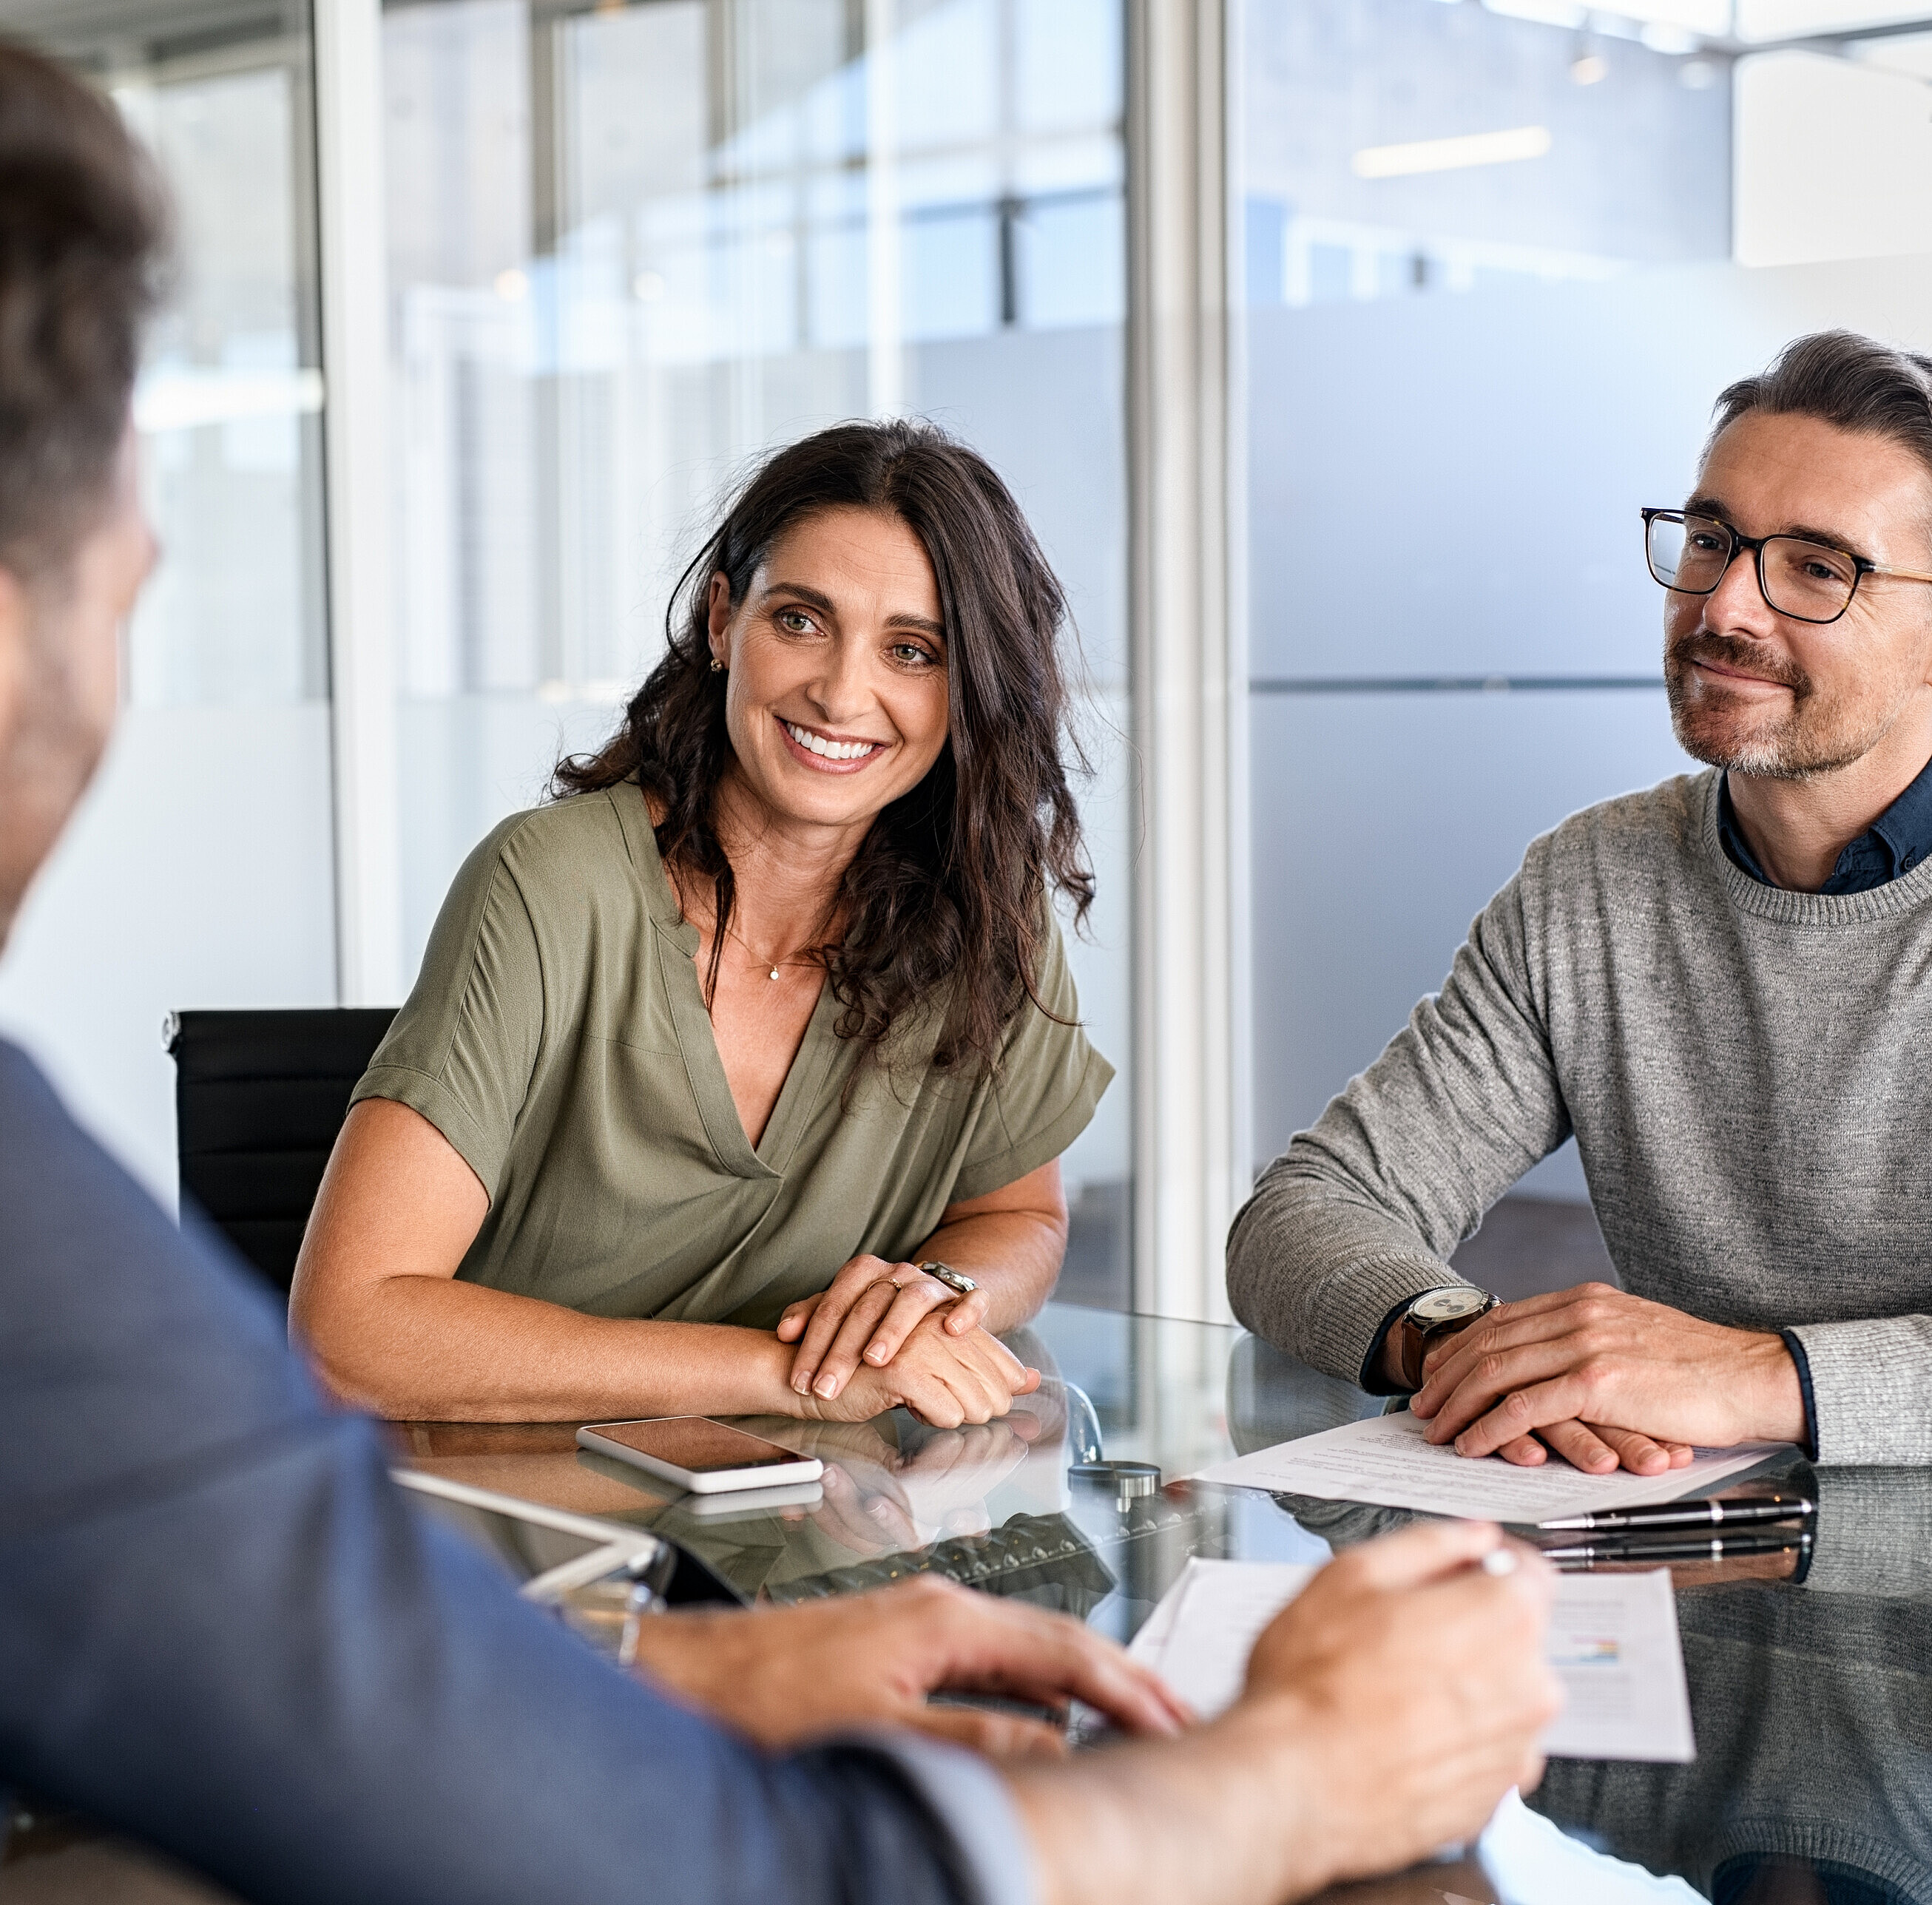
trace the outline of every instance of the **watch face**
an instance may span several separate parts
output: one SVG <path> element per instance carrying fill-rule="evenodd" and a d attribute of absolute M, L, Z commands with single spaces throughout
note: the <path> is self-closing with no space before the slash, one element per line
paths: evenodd
<path fill-rule="evenodd" d="M 1409 1314 L 1418 1325 L 1426 1326 L 1454 1322 L 1478 1315 L 1490 1306 L 1490 1298 L 1487 1292 L 1472 1286 L 1450 1286 L 1424 1293 L 1411 1306 Z"/>

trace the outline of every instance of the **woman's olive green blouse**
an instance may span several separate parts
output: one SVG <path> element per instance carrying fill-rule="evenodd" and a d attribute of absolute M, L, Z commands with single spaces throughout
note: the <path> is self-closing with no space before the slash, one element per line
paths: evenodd
<path fill-rule="evenodd" d="M 638 789 L 629 786 L 573 798 L 505 820 L 460 869 L 435 926 L 416 986 L 352 1096 L 399 1100 L 430 1121 L 471 1166 L 490 1196 L 489 1213 L 457 1274 L 468 1280 L 602 1315 L 772 1326 L 788 1304 L 825 1288 L 841 1265 L 861 1252 L 903 1261 L 936 1228 L 946 1205 L 1002 1188 L 1060 1155 L 1088 1124 L 1113 1072 L 1076 1024 L 1077 997 L 1056 930 L 1036 986 L 1054 1018 L 1028 1004 L 1010 1027 L 997 1075 L 963 1079 L 932 1069 L 931 1027 L 910 1034 L 891 1070 L 868 1064 L 847 1096 L 857 1052 L 833 1033 L 837 1003 L 823 991 L 760 1144 L 748 1143 L 730 1092 L 700 990 L 696 929 L 681 920 Z"/>

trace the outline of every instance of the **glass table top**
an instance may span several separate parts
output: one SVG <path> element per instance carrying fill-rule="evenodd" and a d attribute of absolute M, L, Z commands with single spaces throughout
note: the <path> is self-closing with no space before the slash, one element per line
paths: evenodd
<path fill-rule="evenodd" d="M 1236 1328 L 1054 1305 L 1006 1341 L 1046 1379 L 1002 1422 L 956 1431 L 933 1430 L 901 1412 L 853 1426 L 743 1418 L 744 1426 L 826 1463 L 821 1499 L 777 1506 L 727 1496 L 702 1501 L 575 1447 L 573 1425 L 392 1424 L 402 1462 L 433 1474 L 671 1536 L 748 1598 L 782 1603 L 862 1588 L 926 1569 L 1070 1612 L 1125 1642 L 1192 1557 L 1305 1562 L 1414 1518 L 1400 1510 L 1192 1484 L 1186 1478 L 1212 1462 L 1378 1412 L 1382 1401 L 1300 1364 Z M 1815 1552 L 1802 1582 L 1785 1556 L 1708 1563 L 1673 1570 L 1698 1756 L 1687 1766 L 1554 1760 L 1530 1806 L 1587 1846 L 1681 1880 L 1724 1905 L 1932 1905 L 1932 1472 L 1816 1469 L 1796 1460 L 1777 1480 L 1819 1500 Z M 1481 1868 L 1466 1861 L 1349 1890 L 1352 1899 L 1495 1899 Z M 1158 1478 L 1084 1481 L 1069 1471 L 1096 1459 L 1153 1465 Z"/>

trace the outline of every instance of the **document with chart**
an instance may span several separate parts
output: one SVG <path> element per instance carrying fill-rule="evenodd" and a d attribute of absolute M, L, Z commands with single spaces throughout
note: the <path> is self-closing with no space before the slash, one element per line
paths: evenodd
<path fill-rule="evenodd" d="M 1546 1654 L 1566 1689 L 1565 1708 L 1541 1742 L 1546 1754 L 1571 1758 L 1683 1762 L 1695 1757 L 1692 1726 L 1670 1576 L 1663 1569 L 1638 1574 L 1564 1575 L 1558 1578 Z M 1130 1647 L 1132 1655 L 1157 1672 L 1205 1719 L 1226 1710 L 1239 1696 L 1255 1640 L 1316 1571 L 1308 1566 L 1192 1558 Z"/>

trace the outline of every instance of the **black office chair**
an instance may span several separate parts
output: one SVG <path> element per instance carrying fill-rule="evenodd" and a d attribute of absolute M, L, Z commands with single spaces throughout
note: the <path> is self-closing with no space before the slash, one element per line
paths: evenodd
<path fill-rule="evenodd" d="M 290 1287 L 302 1235 L 333 1144 L 346 1115 L 350 1094 L 394 1018 L 394 1008 L 188 1011 L 171 1015 L 164 1036 L 177 1066 L 178 1155 L 182 1201 L 195 1204 L 269 1282 L 285 1294 Z"/>

